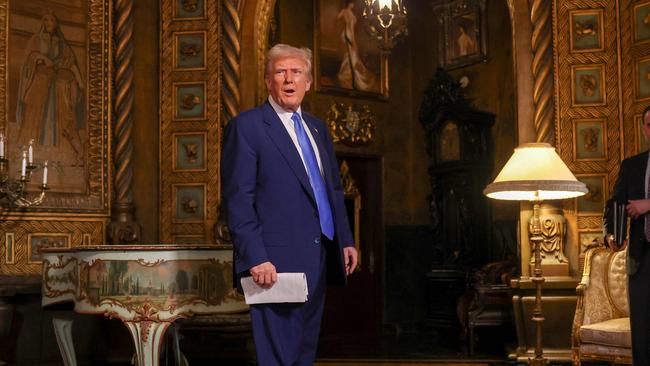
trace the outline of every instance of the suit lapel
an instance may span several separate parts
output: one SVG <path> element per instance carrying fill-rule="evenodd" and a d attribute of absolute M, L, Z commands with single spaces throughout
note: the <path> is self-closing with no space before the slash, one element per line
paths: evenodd
<path fill-rule="evenodd" d="M 311 185 L 302 161 L 296 149 L 294 144 L 280 119 L 267 101 L 263 106 L 264 121 L 266 125 L 266 131 L 268 135 L 289 165 L 305 190 L 314 203 L 316 202 Z"/>

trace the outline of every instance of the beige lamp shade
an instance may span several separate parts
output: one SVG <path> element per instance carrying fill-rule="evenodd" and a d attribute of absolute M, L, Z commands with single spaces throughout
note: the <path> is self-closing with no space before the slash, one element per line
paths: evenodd
<path fill-rule="evenodd" d="M 509 160 L 494 181 L 485 188 L 484 194 L 493 199 L 525 201 L 563 199 L 577 197 L 585 194 L 589 191 L 584 183 L 579 182 L 557 154 L 552 146 L 546 143 L 525 143 L 516 148 Z"/>

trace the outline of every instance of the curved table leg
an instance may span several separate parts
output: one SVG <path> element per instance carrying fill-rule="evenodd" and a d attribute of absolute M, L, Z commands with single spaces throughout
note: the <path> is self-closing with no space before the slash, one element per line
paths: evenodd
<path fill-rule="evenodd" d="M 73 315 L 68 313 L 65 314 L 61 313 L 53 313 L 53 324 L 58 346 L 65 366 L 76 366 L 77 364 L 74 346 L 72 336 Z"/>
<path fill-rule="evenodd" d="M 130 332 L 134 341 L 137 358 L 137 365 L 142 366 L 158 366 L 160 357 L 161 343 L 163 341 L 164 335 L 167 329 L 171 324 L 170 322 L 163 322 L 143 321 L 139 322 L 133 321 L 125 321 L 124 324 L 126 325 Z"/>

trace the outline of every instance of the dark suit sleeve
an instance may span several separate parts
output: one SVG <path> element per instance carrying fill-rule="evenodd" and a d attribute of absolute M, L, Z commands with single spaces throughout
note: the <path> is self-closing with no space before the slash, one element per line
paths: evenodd
<path fill-rule="evenodd" d="M 255 207 L 255 189 L 257 181 L 257 153 L 252 147 L 242 125 L 247 122 L 236 118 L 228 123 L 224 135 L 221 163 L 222 195 L 226 209 L 228 226 L 233 238 L 234 248 L 235 268 L 240 273 L 245 271 L 258 264 L 268 261 L 268 257 L 262 239 L 260 222 Z"/>
<path fill-rule="evenodd" d="M 614 203 L 625 204 L 628 202 L 628 193 L 627 189 L 628 183 L 629 160 L 623 160 L 620 169 L 618 177 L 610 198 L 606 203 L 604 208 L 603 223 L 605 236 L 614 233 L 614 212 L 613 207 Z M 607 240 L 605 240 L 605 245 L 607 245 Z"/>
<path fill-rule="evenodd" d="M 354 239 L 351 233 L 344 200 L 344 194 L 340 179 L 340 174 L 333 144 L 328 132 L 325 137 L 325 144 L 327 151 L 328 158 L 330 159 L 331 174 L 333 186 L 334 197 L 333 197 L 335 228 L 339 244 L 344 247 L 354 246 Z M 323 123 L 322 129 L 325 131 L 329 131 Z"/>

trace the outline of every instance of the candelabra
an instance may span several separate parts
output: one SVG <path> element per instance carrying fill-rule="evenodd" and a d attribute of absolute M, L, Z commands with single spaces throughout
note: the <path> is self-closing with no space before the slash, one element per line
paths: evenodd
<path fill-rule="evenodd" d="M 47 190 L 48 163 L 47 159 L 43 164 L 43 178 L 39 194 L 33 197 L 29 197 L 25 187 L 31 180 L 33 172 L 39 167 L 34 163 L 33 140 L 31 140 L 27 148 L 22 148 L 20 178 L 13 180 L 10 176 L 9 161 L 5 153 L 5 147 L 6 143 L 4 133 L 0 132 L 0 208 L 28 207 L 42 204 Z"/>

